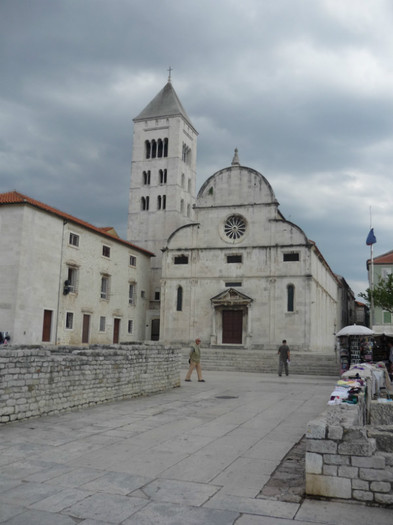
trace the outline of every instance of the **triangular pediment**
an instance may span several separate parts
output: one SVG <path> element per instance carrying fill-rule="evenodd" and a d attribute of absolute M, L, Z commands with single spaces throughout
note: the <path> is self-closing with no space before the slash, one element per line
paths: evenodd
<path fill-rule="evenodd" d="M 233 288 L 230 288 L 225 290 L 211 299 L 212 305 L 247 305 L 251 303 L 253 299 Z"/>

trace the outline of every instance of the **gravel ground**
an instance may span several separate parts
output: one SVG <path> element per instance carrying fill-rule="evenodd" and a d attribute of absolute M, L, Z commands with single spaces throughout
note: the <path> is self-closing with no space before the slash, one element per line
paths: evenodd
<path fill-rule="evenodd" d="M 305 496 L 305 459 L 306 439 L 304 436 L 288 453 L 274 472 L 269 480 L 262 489 L 257 498 L 272 499 L 279 501 L 298 503 L 302 502 Z"/>

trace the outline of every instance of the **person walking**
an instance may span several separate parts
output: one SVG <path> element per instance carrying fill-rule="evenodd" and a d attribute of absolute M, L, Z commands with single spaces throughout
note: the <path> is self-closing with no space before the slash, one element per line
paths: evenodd
<path fill-rule="evenodd" d="M 288 363 L 290 362 L 290 350 L 287 344 L 287 342 L 284 338 L 281 345 L 278 350 L 279 358 L 279 363 L 278 374 L 281 378 L 283 368 L 284 366 L 285 373 L 287 377 L 289 373 Z"/>
<path fill-rule="evenodd" d="M 191 349 L 189 359 L 189 363 L 190 365 L 187 373 L 185 379 L 186 382 L 191 382 L 191 376 L 194 369 L 196 369 L 198 378 L 198 382 L 206 382 L 202 377 L 202 373 L 200 361 L 201 354 L 200 349 L 200 345 L 201 341 L 198 337 L 192 345 L 191 344 Z"/>

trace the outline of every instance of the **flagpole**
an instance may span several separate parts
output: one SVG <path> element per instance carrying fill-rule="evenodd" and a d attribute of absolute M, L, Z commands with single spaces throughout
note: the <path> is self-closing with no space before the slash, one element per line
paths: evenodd
<path fill-rule="evenodd" d="M 370 248 L 371 270 L 371 291 L 372 293 L 374 289 L 374 271 L 373 250 L 373 245 L 375 243 L 370 244 Z M 370 314 L 371 328 L 373 328 L 374 322 L 374 303 L 373 294 L 371 293 L 370 310 Z M 372 227 L 372 220 L 371 205 L 370 207 L 370 231 Z"/>
<path fill-rule="evenodd" d="M 371 267 L 371 292 L 373 292 L 374 288 L 374 273 L 373 252 L 373 245 L 372 243 L 370 247 Z M 371 329 L 373 329 L 374 321 L 374 303 L 373 294 L 371 293 L 370 309 L 371 319 Z"/>

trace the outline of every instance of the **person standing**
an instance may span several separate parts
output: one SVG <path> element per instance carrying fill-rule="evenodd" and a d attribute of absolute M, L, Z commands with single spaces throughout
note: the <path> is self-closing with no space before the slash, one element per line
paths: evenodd
<path fill-rule="evenodd" d="M 393 345 L 391 341 L 389 341 L 388 344 L 388 350 L 389 354 L 388 356 L 390 367 L 388 368 L 390 368 L 389 372 L 391 376 L 393 373 Z"/>
<path fill-rule="evenodd" d="M 289 373 L 288 364 L 290 361 L 290 350 L 287 344 L 287 342 L 284 338 L 281 345 L 278 350 L 279 358 L 279 363 L 278 374 L 281 378 L 283 368 L 284 366 L 285 373 L 287 377 Z"/>
<path fill-rule="evenodd" d="M 191 376 L 194 369 L 196 369 L 198 378 L 198 382 L 206 382 L 202 377 L 202 373 L 200 361 L 201 354 L 200 349 L 200 345 L 201 341 L 198 337 L 192 345 L 191 344 L 191 349 L 189 357 L 189 362 L 190 366 L 185 378 L 185 382 L 191 382 Z"/>

